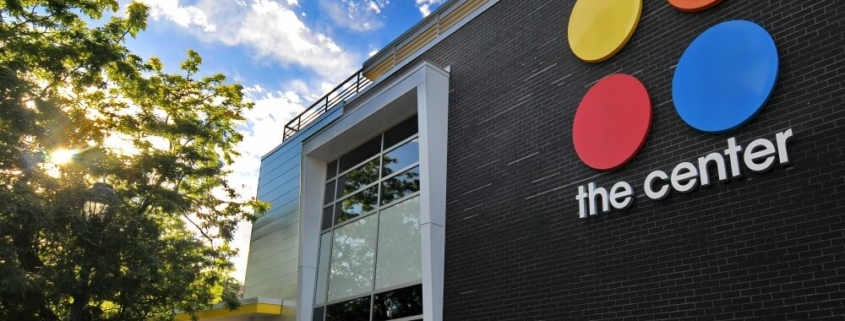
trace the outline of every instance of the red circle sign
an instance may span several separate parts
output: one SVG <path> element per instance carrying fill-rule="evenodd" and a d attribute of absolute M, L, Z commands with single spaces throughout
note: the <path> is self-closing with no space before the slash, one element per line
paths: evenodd
<path fill-rule="evenodd" d="M 632 159 L 643 145 L 651 127 L 652 111 L 651 103 L 647 90 L 639 80 L 632 76 L 625 74 L 615 74 L 604 78 L 591 87 L 582 100 L 576 112 L 573 127 L 573 143 L 578 156 L 587 166 L 599 170 L 610 170 L 620 167 Z"/>

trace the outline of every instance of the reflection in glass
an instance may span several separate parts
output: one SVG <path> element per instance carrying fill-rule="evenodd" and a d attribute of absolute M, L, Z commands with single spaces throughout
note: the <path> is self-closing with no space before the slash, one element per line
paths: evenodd
<path fill-rule="evenodd" d="M 327 232 L 322 235 L 320 240 L 317 279 L 317 284 L 315 300 L 315 305 L 317 305 L 325 303 L 326 297 L 327 284 L 329 264 L 329 259 L 331 252 L 331 233 Z"/>
<path fill-rule="evenodd" d="M 417 133 L 418 129 L 418 123 L 417 116 L 415 115 L 390 129 L 384 133 L 384 148 L 388 149 L 392 146 Z"/>
<path fill-rule="evenodd" d="M 366 163 L 351 171 L 339 177 L 338 180 L 337 197 L 340 198 L 376 181 L 379 179 L 379 159 L 377 157 L 371 161 Z"/>
<path fill-rule="evenodd" d="M 419 168 L 418 166 L 385 180 L 381 184 L 381 204 L 387 204 L 393 201 L 416 192 L 419 191 L 420 185 L 419 172 Z"/>
<path fill-rule="evenodd" d="M 383 171 L 383 177 L 385 177 L 412 164 L 418 162 L 419 158 L 419 152 L 418 139 L 414 139 L 387 153 L 382 156 L 383 161 L 382 165 Z"/>
<path fill-rule="evenodd" d="M 335 218 L 335 224 L 338 224 L 374 210 L 377 202 L 378 187 L 377 185 L 364 190 L 345 199 L 337 203 L 337 214 Z"/>
<path fill-rule="evenodd" d="M 380 221 L 378 239 L 378 250 L 376 274 L 376 290 L 409 283 L 421 281 L 421 239 L 419 225 L 419 216 L 420 210 L 419 195 L 387 208 L 380 210 L 379 215 Z"/>
<path fill-rule="evenodd" d="M 364 297 L 344 302 L 327 306 L 326 311 L 326 321 L 368 321 L 370 317 L 370 296 Z"/>
<path fill-rule="evenodd" d="M 376 137 L 358 147 L 346 154 L 340 157 L 339 162 L 339 172 L 343 172 L 353 167 L 375 155 L 381 152 L 381 135 Z"/>
<path fill-rule="evenodd" d="M 371 215 L 334 230 L 334 240 L 330 262 L 328 300 L 331 301 L 354 296 L 372 291 L 373 282 L 376 235 L 378 215 Z"/>
<path fill-rule="evenodd" d="M 416 285 L 409 287 L 374 295 L 373 314 L 373 321 L 389 320 L 419 315 L 423 314 L 423 310 L 422 285 Z"/>

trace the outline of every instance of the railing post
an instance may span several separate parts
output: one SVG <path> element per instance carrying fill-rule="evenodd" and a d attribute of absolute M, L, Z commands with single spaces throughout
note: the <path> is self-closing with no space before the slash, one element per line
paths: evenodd
<path fill-rule="evenodd" d="M 360 70 L 357 74 L 356 85 L 356 93 L 358 93 L 360 88 L 361 73 Z"/>

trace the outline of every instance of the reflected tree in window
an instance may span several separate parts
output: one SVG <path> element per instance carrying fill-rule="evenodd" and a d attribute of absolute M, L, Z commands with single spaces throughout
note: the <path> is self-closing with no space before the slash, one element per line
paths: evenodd
<path fill-rule="evenodd" d="M 351 193 L 378 180 L 379 178 L 379 170 L 380 166 L 378 157 L 369 162 L 364 164 L 359 167 L 348 172 L 340 177 L 338 181 L 339 182 L 337 196 L 340 197 Z"/>
<path fill-rule="evenodd" d="M 423 293 L 421 284 L 413 286 L 383 293 L 376 294 L 374 299 L 373 310 L 373 321 L 389 320 L 424 314 L 422 305 L 423 301 L 422 295 Z"/>
<path fill-rule="evenodd" d="M 417 196 L 394 205 L 380 210 L 379 219 L 378 252 L 376 274 L 376 290 L 388 288 L 421 281 L 421 258 L 420 211 L 419 196 Z"/>
<path fill-rule="evenodd" d="M 387 204 L 403 197 L 419 191 L 420 185 L 419 167 L 415 167 L 404 172 L 385 180 L 381 184 L 381 204 Z"/>
<path fill-rule="evenodd" d="M 331 262 L 328 301 L 357 295 L 371 291 L 373 286 L 373 279 L 376 237 L 376 216 L 370 216 L 344 226 L 335 231 Z"/>
<path fill-rule="evenodd" d="M 326 321 L 368 321 L 370 318 L 370 296 L 360 298 L 332 305 L 328 306 L 326 312 Z"/>
<path fill-rule="evenodd" d="M 326 206 L 324 212 L 323 229 L 334 229 L 321 240 L 322 244 L 329 244 L 331 253 L 327 271 L 319 272 L 328 277 L 328 291 L 325 302 L 347 301 L 325 305 L 325 320 L 369 320 L 369 300 L 381 294 L 380 308 L 384 316 L 375 319 L 390 319 L 408 316 L 421 315 L 421 286 L 417 285 L 418 290 L 407 288 L 376 294 L 381 289 L 387 289 L 420 282 L 421 276 L 421 242 L 419 228 L 419 197 L 406 198 L 418 192 L 420 187 L 418 139 L 410 138 L 416 131 L 415 122 L 408 122 L 407 130 L 395 135 L 381 156 L 369 158 L 381 152 L 381 140 L 374 139 L 339 159 L 339 173 L 326 184 Z M 345 172 L 344 168 L 354 168 Z"/>

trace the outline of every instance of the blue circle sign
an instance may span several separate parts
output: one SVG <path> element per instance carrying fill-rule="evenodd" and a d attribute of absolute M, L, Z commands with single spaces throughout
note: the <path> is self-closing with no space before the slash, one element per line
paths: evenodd
<path fill-rule="evenodd" d="M 752 22 L 741 20 L 734 20 L 721 23 L 709 28 L 692 42 L 683 54 L 676 68 L 673 80 L 672 95 L 677 112 L 686 123 L 697 130 L 709 133 L 721 133 L 735 129 L 752 119 L 762 108 L 773 92 L 778 74 L 779 62 L 777 48 L 770 34 L 762 27 Z"/>

